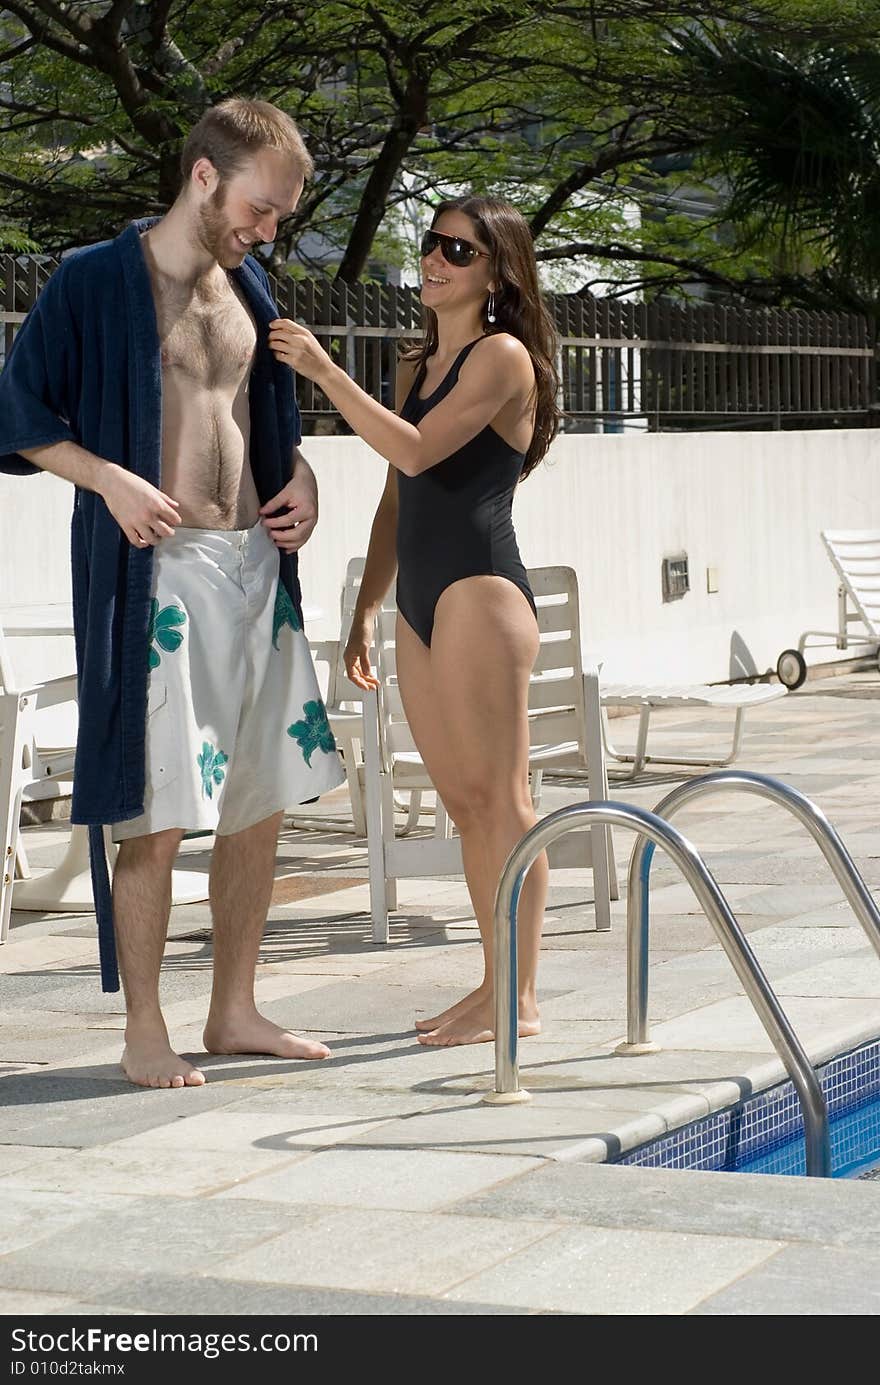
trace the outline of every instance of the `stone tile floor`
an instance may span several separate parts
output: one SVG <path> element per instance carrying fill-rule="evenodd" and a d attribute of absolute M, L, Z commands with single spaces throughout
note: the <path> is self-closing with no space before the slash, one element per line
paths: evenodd
<path fill-rule="evenodd" d="M 448 1003 L 479 978 L 479 939 L 461 880 L 415 880 L 402 884 L 389 947 L 371 944 L 365 844 L 346 834 L 344 793 L 314 808 L 308 825 L 285 828 L 257 986 L 258 999 L 273 1018 L 328 1041 L 334 1056 L 324 1063 L 288 1063 L 266 1058 L 208 1058 L 206 1087 L 165 1093 L 133 1089 L 118 1074 L 123 1016 L 119 996 L 100 993 L 91 916 L 14 914 L 9 944 L 0 953 L 0 1314 L 254 1314 L 872 1314 L 880 1311 L 880 1184 L 638 1169 L 599 1162 L 781 1079 L 782 1069 L 689 888 L 658 853 L 652 876 L 651 1011 L 659 1055 L 624 1059 L 613 1052 L 625 1031 L 625 900 L 615 905 L 612 934 L 595 932 L 589 872 L 563 872 L 552 877 L 541 976 L 543 1035 L 520 1044 L 522 1081 L 534 1098 L 524 1107 L 492 1108 L 479 1099 L 494 1081 L 491 1046 L 429 1051 L 416 1044 L 411 1021 Z M 880 965 L 812 841 L 784 811 L 749 796 L 706 797 L 675 820 L 709 863 L 814 1062 L 880 1034 Z M 880 886 L 880 747 L 876 672 L 822 680 L 749 715 L 740 766 L 776 775 L 813 797 L 834 822 L 872 890 Z M 197 1054 L 211 975 L 208 905 L 175 907 L 163 984 L 168 1024 L 181 1051 Z M 730 729 L 724 717 L 670 713 L 657 719 L 658 741 L 693 749 L 723 741 Z M 32 869 L 48 868 L 64 849 L 65 825 L 55 822 L 26 832 Z M 614 786 L 610 796 L 652 808 L 677 778 L 656 775 Z M 546 785 L 547 810 L 584 797 L 576 779 Z M 615 835 L 623 893 L 631 840 Z M 207 862 L 206 842 L 186 843 L 188 865 Z"/>

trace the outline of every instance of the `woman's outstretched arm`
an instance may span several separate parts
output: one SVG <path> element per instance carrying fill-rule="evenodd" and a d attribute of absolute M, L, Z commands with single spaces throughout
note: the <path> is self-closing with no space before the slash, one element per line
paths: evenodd
<path fill-rule="evenodd" d="M 467 360 L 455 390 L 428 413 L 417 427 L 401 418 L 365 393 L 343 370 L 336 366 L 309 330 L 286 319 L 270 323 L 270 345 L 277 358 L 316 382 L 357 434 L 394 467 L 409 476 L 415 476 L 437 464 L 478 435 L 514 397 L 522 398 L 524 411 L 529 409 L 534 383 L 533 365 L 524 344 L 504 332 L 485 338 Z"/>

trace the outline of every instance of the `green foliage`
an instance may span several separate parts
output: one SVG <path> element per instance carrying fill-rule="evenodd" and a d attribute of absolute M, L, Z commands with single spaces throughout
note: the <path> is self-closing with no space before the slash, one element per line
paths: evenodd
<path fill-rule="evenodd" d="M 588 0 L 584 3 L 474 0 L 456 10 L 443 0 L 370 4 L 357 0 L 304 0 L 292 8 L 274 0 L 107 1 L 61 9 L 43 0 L 19 0 L 0 12 L 0 234 L 8 247 L 58 251 L 114 233 L 133 216 L 162 212 L 178 193 L 176 162 L 185 134 L 208 105 L 230 94 L 258 96 L 281 105 L 301 124 L 316 160 L 316 176 L 277 239 L 273 267 L 297 274 L 333 266 L 348 280 L 371 274 L 380 264 L 415 267 L 418 225 L 449 190 L 471 188 L 508 195 L 529 218 L 548 279 L 568 288 L 591 282 L 598 291 L 688 292 L 697 282 L 751 295 L 792 291 L 804 268 L 867 287 L 864 219 L 846 240 L 843 216 L 829 223 L 826 204 L 841 186 L 869 219 L 876 190 L 866 171 L 876 133 L 878 0 Z M 862 181 L 842 174 L 838 152 L 793 160 L 799 125 L 783 117 L 795 88 L 834 131 L 821 92 L 831 82 L 852 132 L 862 131 Z M 771 174 L 803 170 L 822 184 L 824 203 L 791 186 L 781 202 Z M 773 129 L 786 131 L 789 143 L 760 164 L 752 157 Z M 832 53 L 846 54 L 845 71 L 833 69 Z M 876 227 L 868 238 L 880 262 Z"/>

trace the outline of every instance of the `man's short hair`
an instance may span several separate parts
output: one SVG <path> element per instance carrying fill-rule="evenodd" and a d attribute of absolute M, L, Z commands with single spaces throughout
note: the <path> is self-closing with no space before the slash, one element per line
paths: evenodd
<path fill-rule="evenodd" d="M 194 164 L 201 158 L 208 158 L 224 182 L 237 173 L 250 157 L 267 147 L 286 152 L 305 180 L 311 175 L 314 165 L 295 122 L 284 112 L 270 103 L 242 98 L 230 98 L 208 109 L 188 135 L 181 154 L 181 173 L 184 184 L 188 183 Z"/>

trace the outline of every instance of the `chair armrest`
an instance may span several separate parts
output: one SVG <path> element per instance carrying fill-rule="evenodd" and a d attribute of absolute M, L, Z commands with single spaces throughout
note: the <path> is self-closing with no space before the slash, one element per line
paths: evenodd
<path fill-rule="evenodd" d="M 597 677 L 601 671 L 603 664 L 603 660 L 598 651 L 590 649 L 582 650 L 582 670 L 584 674 Z"/>
<path fill-rule="evenodd" d="M 323 662 L 328 662 L 332 667 L 338 658 L 339 652 L 339 640 L 314 640 L 310 638 L 308 641 L 313 660 Z"/>
<path fill-rule="evenodd" d="M 65 702 L 76 701 L 78 692 L 77 679 L 75 673 L 17 688 L 11 686 L 4 689 L 4 693 L 19 699 L 25 698 L 34 700 L 35 710 L 58 705 Z"/>

